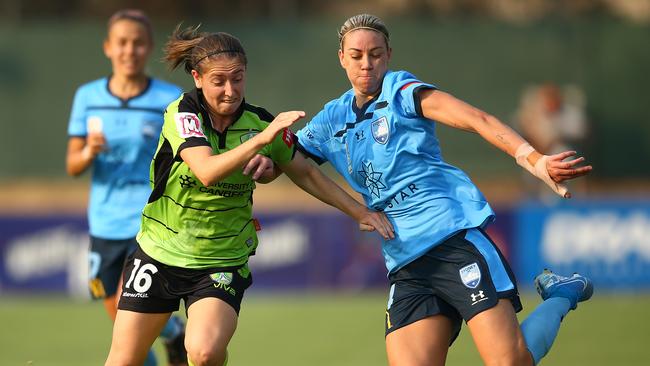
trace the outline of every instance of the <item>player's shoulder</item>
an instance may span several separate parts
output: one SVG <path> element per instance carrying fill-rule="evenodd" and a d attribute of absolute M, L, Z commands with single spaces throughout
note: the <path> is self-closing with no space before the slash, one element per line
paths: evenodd
<path fill-rule="evenodd" d="M 424 82 L 410 72 L 401 70 L 399 71 L 388 71 L 384 78 L 382 86 L 382 98 L 387 99 L 391 99 L 397 97 L 401 91 L 409 90 L 413 90 L 413 88 L 418 88 L 423 87 L 427 88 L 438 89 L 436 85 L 426 82 Z"/>
<path fill-rule="evenodd" d="M 396 71 L 388 71 L 385 76 L 383 82 L 382 89 L 390 91 L 398 90 L 408 83 L 420 81 L 417 77 L 411 73 L 407 71 L 401 70 Z"/>
<path fill-rule="evenodd" d="M 173 101 L 169 105 L 167 109 L 168 112 L 178 112 L 187 113 L 200 114 L 202 110 L 201 105 L 200 93 L 198 89 L 194 88 L 192 90 L 182 93 Z"/>
<path fill-rule="evenodd" d="M 306 124 L 305 128 L 311 139 L 315 134 L 322 137 L 331 136 L 335 130 L 336 131 L 340 129 L 347 119 L 347 112 L 353 102 L 354 96 L 354 91 L 351 89 L 342 94 L 341 96 L 326 103 L 320 111 Z"/>
<path fill-rule="evenodd" d="M 325 104 L 321 112 L 325 114 L 328 118 L 333 119 L 337 119 L 341 116 L 345 116 L 348 110 L 353 102 L 354 98 L 354 90 L 350 89 L 344 93 L 339 97 L 330 101 Z"/>
<path fill-rule="evenodd" d="M 108 90 L 108 77 L 101 77 L 103 78 L 96 79 L 85 83 L 81 85 L 77 88 L 77 94 L 81 94 L 96 93 L 100 90 Z"/>
<path fill-rule="evenodd" d="M 151 78 L 149 87 L 148 94 L 152 96 L 157 100 L 166 101 L 165 103 L 168 103 L 178 98 L 183 92 L 182 88 L 174 84 L 155 78 Z"/>
<path fill-rule="evenodd" d="M 340 96 L 330 101 L 325 104 L 325 109 L 334 109 L 344 107 L 342 108 L 348 107 L 350 102 L 351 103 L 354 98 L 354 90 L 351 88 L 345 92 Z"/>
<path fill-rule="evenodd" d="M 156 91 L 163 93 L 168 93 L 173 95 L 177 97 L 183 92 L 182 88 L 172 83 L 156 78 L 151 78 L 151 88 Z"/>

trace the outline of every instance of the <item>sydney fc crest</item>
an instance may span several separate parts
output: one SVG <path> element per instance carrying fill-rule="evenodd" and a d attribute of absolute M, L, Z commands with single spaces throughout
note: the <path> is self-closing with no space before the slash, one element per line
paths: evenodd
<path fill-rule="evenodd" d="M 480 282 L 481 278 L 481 272 L 479 267 L 477 263 L 475 262 L 460 269 L 459 271 L 460 277 L 464 285 L 469 288 L 476 288 Z"/>
<path fill-rule="evenodd" d="M 375 141 L 381 144 L 386 144 L 389 138 L 389 126 L 386 117 L 382 117 L 377 120 L 373 121 L 371 125 L 372 134 Z"/>

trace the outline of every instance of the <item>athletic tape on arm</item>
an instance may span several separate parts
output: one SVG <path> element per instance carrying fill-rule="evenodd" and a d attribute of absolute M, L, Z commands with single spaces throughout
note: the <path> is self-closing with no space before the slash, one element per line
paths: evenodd
<path fill-rule="evenodd" d="M 568 194 L 568 190 L 565 185 L 554 182 L 549 175 L 546 167 L 548 156 L 544 155 L 536 162 L 534 166 L 528 162 L 527 157 L 535 150 L 529 143 L 522 143 L 517 149 L 515 153 L 515 158 L 518 164 L 527 170 L 532 174 L 537 177 L 545 183 L 555 192 L 563 198 L 567 198 Z"/>

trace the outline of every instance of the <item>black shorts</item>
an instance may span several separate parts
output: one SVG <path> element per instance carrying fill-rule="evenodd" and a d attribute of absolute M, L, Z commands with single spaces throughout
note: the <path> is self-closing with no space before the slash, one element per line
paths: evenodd
<path fill-rule="evenodd" d="M 91 296 L 95 299 L 100 299 L 112 296 L 117 292 L 117 286 L 127 258 L 137 247 L 137 243 L 135 238 L 116 240 L 103 239 L 91 236 L 90 241 L 89 266 L 89 288 Z"/>
<path fill-rule="evenodd" d="M 467 229 L 454 235 L 404 267 L 389 275 L 391 286 L 386 314 L 386 335 L 395 330 L 424 318 L 435 315 L 443 315 L 451 319 L 453 324 L 452 343 L 459 334 L 463 319 L 468 321 L 477 314 L 495 306 L 501 298 L 509 298 L 516 312 L 522 309 L 514 276 L 506 260 L 484 231 L 478 229 Z"/>
<path fill-rule="evenodd" d="M 179 309 L 181 298 L 185 303 L 186 312 L 191 304 L 203 298 L 216 297 L 231 305 L 235 311 L 239 313 L 244 292 L 252 283 L 252 276 L 247 264 L 243 266 L 224 268 L 190 269 L 166 265 L 150 257 L 139 247 L 128 259 L 124 271 L 121 297 L 118 305 L 118 309 L 144 313 L 162 313 L 173 312 Z"/>

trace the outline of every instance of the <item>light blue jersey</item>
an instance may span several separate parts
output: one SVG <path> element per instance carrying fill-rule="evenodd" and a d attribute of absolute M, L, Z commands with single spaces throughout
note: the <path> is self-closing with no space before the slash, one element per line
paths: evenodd
<path fill-rule="evenodd" d="M 382 210 L 393 223 L 396 238 L 388 241 L 384 240 L 382 250 L 389 273 L 395 271 L 417 258 L 445 239 L 462 229 L 484 226 L 493 219 L 494 213 L 480 191 L 461 170 L 443 161 L 433 121 L 423 118 L 417 92 L 421 88 L 435 88 L 435 86 L 421 82 L 405 71 L 389 72 L 384 77 L 381 93 L 366 104 L 360 109 L 356 107 L 354 93 L 352 89 L 337 99 L 330 102 L 297 134 L 302 150 L 319 163 L 329 161 L 354 189 L 363 196 L 367 206 L 377 210 Z"/>
<path fill-rule="evenodd" d="M 141 212 L 151 192 L 149 177 L 150 164 L 156 149 L 163 122 L 163 114 L 167 105 L 179 97 L 182 91 L 179 87 L 156 79 L 150 79 L 149 84 L 141 94 L 124 101 L 112 94 L 108 87 L 109 78 L 103 78 L 83 85 L 76 92 L 72 108 L 68 129 L 69 137 L 86 137 L 89 128 L 100 129 L 106 139 L 106 151 L 99 154 L 94 159 L 88 211 L 90 234 L 99 238 L 115 240 L 135 237 L 139 229 Z"/>

